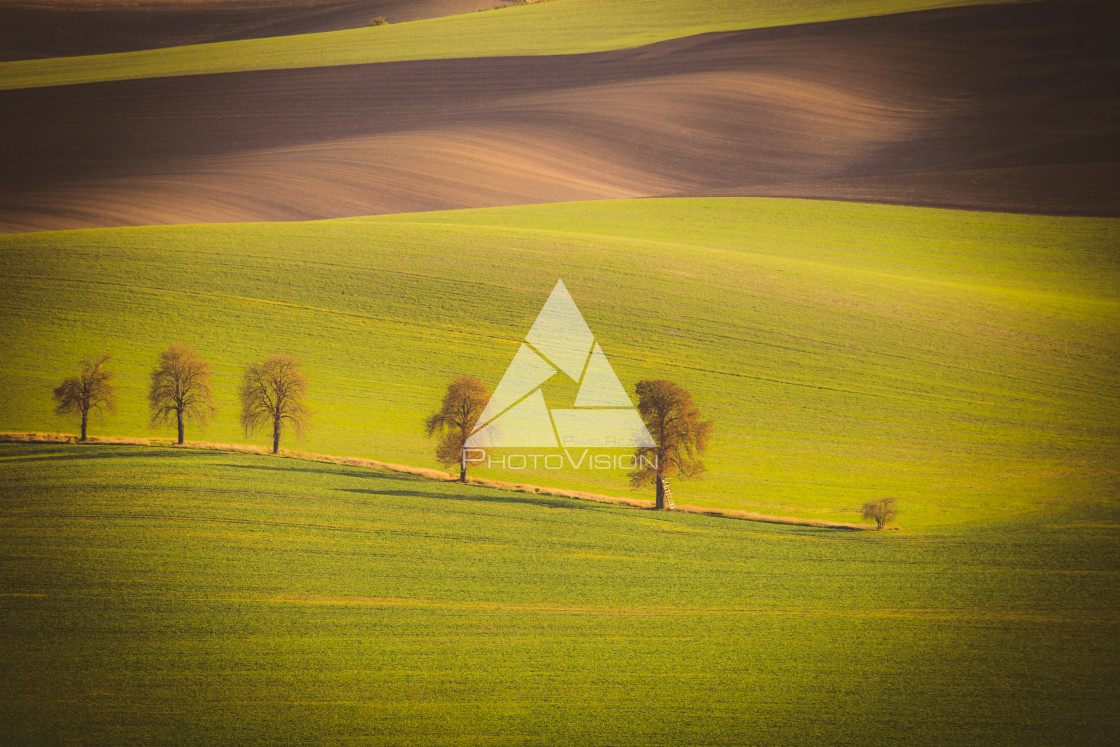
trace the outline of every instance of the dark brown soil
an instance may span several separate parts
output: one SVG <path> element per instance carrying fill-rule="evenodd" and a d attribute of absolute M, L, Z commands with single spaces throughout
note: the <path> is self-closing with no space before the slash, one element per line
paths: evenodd
<path fill-rule="evenodd" d="M 1058 214 L 1120 215 L 1120 107 L 1116 95 L 1120 54 L 1088 10 L 1078 16 L 1067 2 L 947 10 L 797 27 L 706 35 L 623 51 L 575 56 L 424 61 L 129 81 L 0 93 L 0 232 L 131 224 L 300 219 L 584 199 L 670 195 L 783 195 Z"/>

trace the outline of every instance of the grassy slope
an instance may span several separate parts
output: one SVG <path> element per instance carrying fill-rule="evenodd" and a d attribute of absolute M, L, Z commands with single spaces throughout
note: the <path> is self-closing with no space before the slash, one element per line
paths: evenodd
<path fill-rule="evenodd" d="M 258 457 L 111 446 L 1 445 L 0 450 L 0 668 L 0 728 L 11 742 L 87 741 L 120 743 L 361 741 L 377 744 L 784 744 L 797 743 L 1102 744 L 1119 729 L 1113 666 L 1120 652 L 1118 526 L 1116 512 L 1066 517 L 1051 526 L 1011 525 L 920 537 L 780 527 L 523 496 L 325 465 Z"/>
<path fill-rule="evenodd" d="M 50 390 L 83 356 L 113 353 L 121 408 L 93 433 L 142 436 L 146 431 L 145 374 L 163 346 L 181 340 L 214 362 L 221 415 L 208 429 L 188 428 L 188 439 L 238 441 L 235 393 L 243 366 L 270 351 L 287 350 L 305 359 L 318 424 L 298 448 L 434 467 L 421 424 L 451 375 L 469 373 L 495 385 L 558 277 L 564 279 L 627 389 L 641 378 L 667 377 L 685 384 L 717 426 L 706 481 L 677 484 L 676 498 L 686 503 L 849 521 L 863 500 L 891 493 L 902 500 L 906 527 L 979 520 L 1059 503 L 1115 500 L 1120 473 L 1120 400 L 1113 384 L 1120 357 L 1116 221 L 1017 216 L 788 200 L 694 199 L 553 205 L 296 224 L 154 227 L 8 236 L 0 239 L 0 344 L 7 352 L 0 368 L 0 430 L 74 429 L 51 414 Z M 541 472 L 489 476 L 628 495 L 621 472 Z M 559 407 L 575 393 L 558 385 L 549 400 Z"/>
<path fill-rule="evenodd" d="M 689 0 L 555 0 L 547 3 L 380 27 L 92 56 L 0 63 L 0 90 L 124 79 L 281 68 L 292 68 L 421 59 L 581 53 L 625 48 L 707 32 L 786 25 L 962 5 L 977 4 L 972 0 L 851 0 L 803 0 L 795 4 L 773 1 L 744 3 L 740 0 L 711 0 L 702 4 Z"/>

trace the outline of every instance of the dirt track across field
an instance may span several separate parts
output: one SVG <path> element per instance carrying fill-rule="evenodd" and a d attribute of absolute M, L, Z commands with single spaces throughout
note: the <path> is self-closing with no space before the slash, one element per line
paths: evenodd
<path fill-rule="evenodd" d="M 782 195 L 1028 212 L 1120 215 L 1120 103 L 1115 94 L 1120 55 L 1090 11 L 1063 2 L 947 10 L 795 27 L 704 35 L 628 50 L 585 55 L 424 61 L 130 81 L 0 92 L 0 232 L 93 226 L 256 220 L 292 220 L 572 200 L 675 195 Z"/>

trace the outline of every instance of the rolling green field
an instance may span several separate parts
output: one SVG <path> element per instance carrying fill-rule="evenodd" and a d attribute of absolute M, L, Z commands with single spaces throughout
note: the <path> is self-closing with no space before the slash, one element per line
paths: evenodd
<path fill-rule="evenodd" d="M 911 529 L 1025 514 L 1059 504 L 1113 503 L 1120 480 L 1120 394 L 1114 384 L 1120 358 L 1117 220 L 1019 216 L 824 202 L 727 198 L 578 203 L 304 223 L 150 227 L 13 235 L 0 238 L 0 347 L 0 431 L 74 431 L 76 424 L 53 416 L 50 390 L 86 356 L 113 354 L 119 413 L 91 426 L 91 435 L 171 436 L 147 427 L 146 377 L 159 352 L 176 341 L 193 347 L 214 364 L 219 415 L 208 428 L 187 427 L 188 440 L 241 442 L 235 395 L 244 366 L 272 352 L 291 352 L 304 360 L 316 422 L 304 441 L 286 440 L 288 448 L 437 467 L 421 425 L 453 375 L 470 373 L 495 386 L 557 279 L 562 277 L 628 391 L 642 378 L 670 378 L 687 387 L 716 427 L 705 480 L 676 484 L 676 502 L 850 522 L 867 499 L 892 494 L 902 503 L 901 525 Z M 479 476 L 632 496 L 620 471 L 494 471 Z M 550 405 L 561 408 L 574 391 L 551 391 Z"/>
<path fill-rule="evenodd" d="M 701 4 L 690 0 L 555 0 L 540 4 L 384 26 L 303 35 L 243 40 L 123 53 L 0 63 L 0 90 L 115 80 L 253 70 L 280 69 L 426 59 L 586 53 L 626 48 L 703 33 L 798 24 L 975 4 L 976 0 L 802 0 L 795 4 L 776 1 L 710 0 Z"/>
<path fill-rule="evenodd" d="M 1116 508 L 1054 509 L 1031 523 L 1008 522 L 914 535 L 788 527 L 522 495 L 338 466 L 267 457 L 146 447 L 2 444 L 0 450 L 0 667 L 0 731 L 8 743 L 310 743 L 334 741 L 400 745 L 577 744 L 1106 744 L 1120 729 L 1115 662 L 1120 652 L 1120 525 Z"/>
<path fill-rule="evenodd" d="M 519 206 L 303 222 L 149 226 L 0 235 L 0 743 L 505 745 L 1116 744 L 1120 721 L 1120 219 L 1055 217 L 790 199 L 684 197 Z M 901 531 L 879 532 L 738 520 L 462 484 L 366 467 L 221 449 L 221 444 L 271 445 L 271 433 L 242 434 L 237 393 L 246 366 L 276 352 L 302 359 L 314 421 L 302 440 L 285 433 L 283 448 L 435 469 L 434 444 L 422 427 L 454 375 L 474 375 L 494 389 L 556 283 L 562 279 L 628 393 L 640 379 L 668 378 L 686 387 L 715 427 L 704 480 L 671 483 L 677 505 L 853 523 L 866 500 L 897 498 Z M 185 75 L 415 60 L 574 54 L 623 49 L 692 35 L 977 4 L 976 0 L 554 0 L 526 6 L 370 28 L 93 56 L 0 63 L 0 90 Z M 217 415 L 207 426 L 187 423 L 186 437 L 209 448 L 169 447 L 174 428 L 149 426 L 148 376 L 160 353 L 178 342 L 212 363 Z M 118 411 L 90 424 L 91 436 L 164 439 L 151 445 L 8 443 L 8 432 L 78 432 L 76 419 L 56 417 L 50 392 L 85 359 L 111 354 Z M 650 500 L 653 490 L 630 491 L 624 469 L 471 469 L 473 477 Z M 1072 69 L 1057 38 L 1040 33 L 1024 43 L 1050 57 L 1006 56 L 1029 73 L 1005 78 L 1046 91 Z M 1044 147 L 945 159 L 947 170 L 1022 159 L 1030 179 L 1071 167 Z M 904 126 L 937 137 L 986 124 L 968 102 L 937 96 L 946 116 Z M 550 407 L 571 407 L 577 386 L 557 376 L 543 388 Z M 1022 113 L 1046 129 L 1054 107 L 1032 102 Z M 121 170 L 176 169 L 173 158 Z M 40 194 L 60 188 L 65 158 Z M 37 107 L 37 92 L 4 94 Z M 487 131 L 464 114 L 464 131 Z"/>

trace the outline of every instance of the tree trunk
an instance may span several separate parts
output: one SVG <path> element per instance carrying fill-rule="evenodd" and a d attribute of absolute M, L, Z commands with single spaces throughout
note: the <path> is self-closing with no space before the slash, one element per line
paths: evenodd
<path fill-rule="evenodd" d="M 281 424 L 278 418 L 274 420 L 273 437 L 273 447 L 272 454 L 278 454 L 279 445 L 281 429 Z"/>
<path fill-rule="evenodd" d="M 81 419 L 81 435 L 80 440 L 84 442 L 87 438 L 88 411 L 83 411 Z"/>
<path fill-rule="evenodd" d="M 465 464 L 461 462 L 460 467 L 460 472 L 459 481 L 464 483 L 466 482 L 467 470 Z"/>
<path fill-rule="evenodd" d="M 181 445 L 184 443 L 184 427 L 183 414 L 181 410 L 176 410 L 177 418 L 178 440 L 178 444 Z"/>
<path fill-rule="evenodd" d="M 659 473 L 656 478 L 656 496 L 655 509 L 660 510 L 665 509 L 665 499 L 664 484 L 662 476 Z"/>

